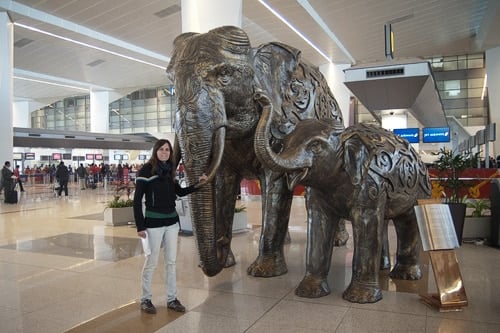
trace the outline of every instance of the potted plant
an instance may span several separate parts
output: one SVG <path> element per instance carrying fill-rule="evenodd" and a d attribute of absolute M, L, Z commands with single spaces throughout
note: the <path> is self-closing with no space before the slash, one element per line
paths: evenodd
<path fill-rule="evenodd" d="M 463 234 L 463 238 L 474 239 L 486 239 L 490 238 L 491 230 L 491 220 L 490 201 L 487 199 L 472 199 L 467 201 L 467 213 L 465 219 Z"/>
<path fill-rule="evenodd" d="M 243 231 L 247 229 L 247 217 L 246 206 L 242 205 L 235 207 L 234 214 L 232 231 L 234 232 L 238 232 Z"/>
<path fill-rule="evenodd" d="M 438 172 L 438 184 L 441 189 L 441 194 L 443 198 L 443 202 L 449 205 L 455 228 L 459 244 L 461 243 L 466 210 L 466 191 L 469 184 L 464 180 L 460 178 L 461 173 L 467 168 L 474 167 L 473 162 L 474 159 L 470 157 L 470 154 L 455 153 L 451 150 L 442 147 L 439 151 L 439 156 L 434 165 Z"/>
<path fill-rule="evenodd" d="M 121 184 L 117 185 L 113 196 L 113 200 L 108 202 L 104 211 L 104 220 L 107 225 L 117 226 L 118 225 L 126 225 L 134 221 L 133 208 L 133 201 L 130 197 L 135 185 L 133 182 L 130 182 L 126 184 Z M 122 198 L 125 194 L 127 198 Z"/>

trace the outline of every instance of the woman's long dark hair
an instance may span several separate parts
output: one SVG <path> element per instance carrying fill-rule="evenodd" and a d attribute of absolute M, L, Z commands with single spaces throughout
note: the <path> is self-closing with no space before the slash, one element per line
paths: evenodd
<path fill-rule="evenodd" d="M 158 174 L 159 168 L 159 162 L 160 162 L 157 157 L 157 152 L 163 145 L 168 144 L 170 150 L 170 154 L 169 158 L 166 162 L 170 164 L 172 169 L 172 173 L 171 175 L 172 179 L 176 179 L 175 178 L 176 171 L 173 165 L 172 157 L 173 155 L 173 149 L 171 144 L 169 140 L 165 139 L 161 139 L 157 141 L 156 141 L 153 147 L 152 155 L 148 161 L 152 166 L 152 170 L 153 174 Z"/>

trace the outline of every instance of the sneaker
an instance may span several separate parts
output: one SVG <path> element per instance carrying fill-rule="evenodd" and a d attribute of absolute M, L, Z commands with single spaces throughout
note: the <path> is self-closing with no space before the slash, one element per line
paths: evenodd
<path fill-rule="evenodd" d="M 147 299 L 142 301 L 141 302 L 141 310 L 146 313 L 151 314 L 156 314 L 156 309 L 154 305 L 152 304 L 151 300 Z"/>
<path fill-rule="evenodd" d="M 173 310 L 177 312 L 185 312 L 186 309 L 185 308 L 180 302 L 178 299 L 175 299 L 175 300 L 168 302 L 167 305 L 168 308 Z"/>

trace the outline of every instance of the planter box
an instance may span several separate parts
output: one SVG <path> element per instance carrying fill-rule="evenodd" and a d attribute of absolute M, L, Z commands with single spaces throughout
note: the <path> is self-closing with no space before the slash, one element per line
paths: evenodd
<path fill-rule="evenodd" d="M 105 208 L 104 213 L 104 220 L 107 225 L 116 226 L 123 225 L 127 225 L 130 223 L 134 223 L 133 207 L 124 207 L 122 208 Z"/>
<path fill-rule="evenodd" d="M 188 235 L 193 235 L 193 230 L 190 209 L 188 200 L 184 198 L 176 200 L 176 209 L 178 213 L 180 220 L 180 225 L 181 233 Z M 247 225 L 247 212 L 245 211 L 243 212 L 239 212 L 234 214 L 232 230 L 234 234 L 235 233 L 246 231 L 248 230 Z"/>
<path fill-rule="evenodd" d="M 466 217 L 465 220 L 463 232 L 463 238 L 484 238 L 491 239 L 491 219 L 490 215 L 485 217 Z"/>
<path fill-rule="evenodd" d="M 239 212 L 234 214 L 233 223 L 232 229 L 233 233 L 246 231 L 248 230 L 247 225 L 247 220 L 248 220 L 246 211 L 242 212 Z"/>

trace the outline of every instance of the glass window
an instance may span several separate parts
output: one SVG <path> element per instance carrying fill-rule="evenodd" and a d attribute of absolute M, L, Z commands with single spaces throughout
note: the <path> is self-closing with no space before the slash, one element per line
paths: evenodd
<path fill-rule="evenodd" d="M 445 61 L 444 64 L 443 68 L 445 71 L 456 70 L 458 69 L 457 61 L 455 60 L 453 61 Z"/>
<path fill-rule="evenodd" d="M 474 88 L 472 89 L 468 89 L 468 97 L 471 98 L 480 98 L 482 95 L 482 88 Z"/>
<path fill-rule="evenodd" d="M 483 68 L 484 66 L 484 64 L 483 59 L 469 59 L 468 62 L 468 67 L 469 69 L 476 68 Z"/>
<path fill-rule="evenodd" d="M 447 116 L 453 116 L 458 119 L 462 118 L 462 117 L 464 110 L 462 109 L 447 109 L 445 112 Z"/>
<path fill-rule="evenodd" d="M 144 113 L 134 113 L 132 117 L 132 120 L 144 120 L 145 116 Z"/>
<path fill-rule="evenodd" d="M 458 56 L 457 59 L 457 69 L 462 70 L 467 68 L 467 56 L 463 55 L 465 56 Z"/>
<path fill-rule="evenodd" d="M 159 126 L 159 132 L 162 133 L 170 132 L 174 132 L 174 130 L 172 126 L 168 126 L 166 125 L 164 126 Z"/>
<path fill-rule="evenodd" d="M 86 99 L 83 97 L 82 99 L 81 97 L 76 99 L 77 105 L 78 106 L 85 106 L 86 102 Z"/>
<path fill-rule="evenodd" d="M 484 79 L 482 78 L 476 78 L 474 79 L 468 79 L 467 82 L 467 88 L 480 88 L 482 89 L 484 81 Z"/>
<path fill-rule="evenodd" d="M 155 112 L 151 112 L 144 114 L 146 115 L 146 119 L 151 120 L 158 120 L 158 114 L 155 110 Z"/>
<path fill-rule="evenodd" d="M 484 56 L 481 52 L 480 54 L 476 54 L 470 55 L 467 56 L 468 62 L 468 67 L 469 69 L 476 68 L 484 68 Z"/>
<path fill-rule="evenodd" d="M 487 117 L 487 109 L 484 107 L 480 107 L 476 108 L 469 108 L 468 111 L 469 116 L 474 117 Z"/>

